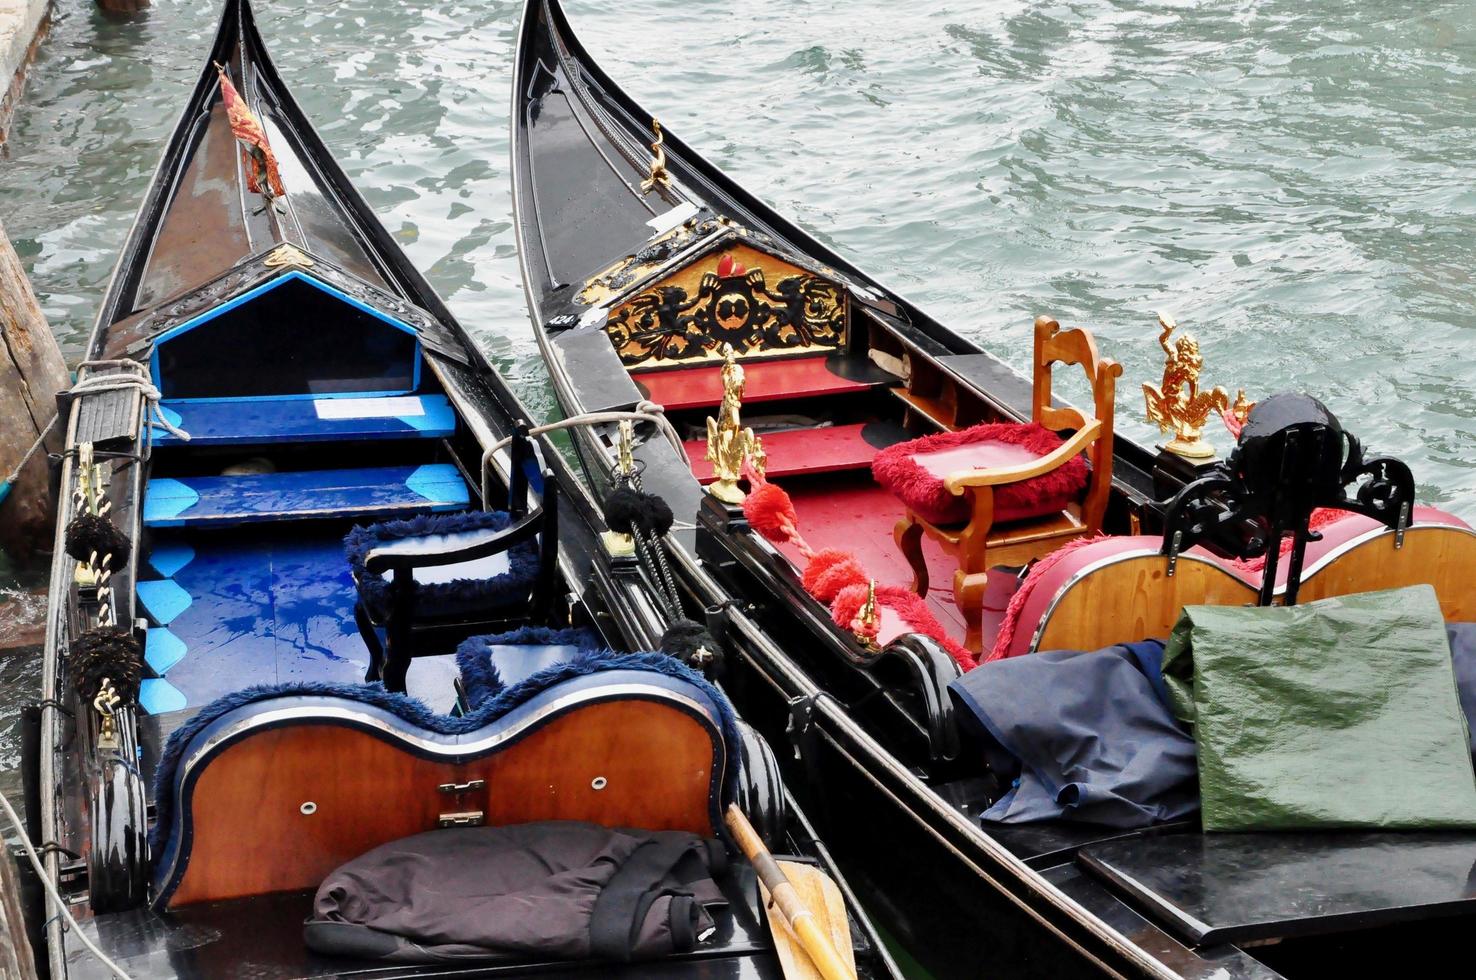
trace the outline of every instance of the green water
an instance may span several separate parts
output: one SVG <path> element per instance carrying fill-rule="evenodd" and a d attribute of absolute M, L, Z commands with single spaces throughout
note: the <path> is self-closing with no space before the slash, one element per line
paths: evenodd
<path fill-rule="evenodd" d="M 1476 5 L 1291 0 L 1188 3 L 1018 0 L 992 3 L 774 0 L 578 0 L 569 7 L 577 31 L 611 73 L 672 129 L 805 227 L 969 337 L 1018 366 L 1027 360 L 1029 325 L 1037 312 L 1094 328 L 1106 353 L 1125 363 L 1120 420 L 1130 436 L 1149 439 L 1136 387 L 1161 369 L 1153 312 L 1168 310 L 1201 339 L 1208 382 L 1259 395 L 1294 386 L 1319 395 L 1372 448 L 1410 461 L 1424 499 L 1476 517 L 1476 315 L 1469 275 L 1476 261 Z M 507 187 L 507 80 L 521 3 L 510 0 L 262 0 L 258 16 L 274 57 L 323 137 L 388 226 L 539 414 L 553 407 L 522 306 Z M 110 20 L 86 0 L 60 0 L 0 167 L 0 213 L 69 356 L 75 357 L 165 137 L 199 67 L 217 16 L 213 3 L 162 2 L 133 20 Z M 17 744 L 5 721 L 35 687 L 33 668 L 0 662 L 0 769 L 14 764 Z"/>

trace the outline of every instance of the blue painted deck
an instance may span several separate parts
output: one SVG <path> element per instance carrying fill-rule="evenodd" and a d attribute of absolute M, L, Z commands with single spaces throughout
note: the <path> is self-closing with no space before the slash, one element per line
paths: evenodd
<path fill-rule="evenodd" d="M 139 582 L 138 597 L 150 621 L 144 657 L 162 679 L 145 681 L 140 701 L 150 713 L 200 706 L 220 696 L 255 684 L 276 683 L 297 679 L 360 683 L 368 664 L 368 654 L 353 622 L 354 587 L 338 532 L 325 531 L 316 535 L 272 533 L 253 538 L 173 532 L 156 536 L 149 564 L 165 578 Z"/>
<path fill-rule="evenodd" d="M 190 446 L 239 445 L 320 441 L 448 437 L 455 433 L 456 416 L 445 395 L 391 397 L 298 399 L 235 399 L 215 401 L 162 401 L 161 410 L 172 424 L 190 434 Z M 155 429 L 154 442 L 158 445 L 182 445 L 181 441 L 163 429 Z"/>
<path fill-rule="evenodd" d="M 424 465 L 259 474 L 241 476 L 163 477 L 149 480 L 142 513 L 144 524 L 154 528 L 203 525 L 222 526 L 254 522 L 344 516 L 381 517 L 402 516 L 418 512 L 457 510 L 469 505 L 469 489 L 453 464 Z"/>

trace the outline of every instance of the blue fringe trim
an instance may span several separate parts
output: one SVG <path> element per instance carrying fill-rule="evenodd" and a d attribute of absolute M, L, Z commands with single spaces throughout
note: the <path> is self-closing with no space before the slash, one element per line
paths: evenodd
<path fill-rule="evenodd" d="M 362 600 L 375 621 L 383 621 L 389 605 L 390 583 L 385 577 L 367 572 L 365 562 L 370 551 L 381 545 L 409 538 L 484 530 L 503 530 L 512 524 L 509 513 L 497 511 L 472 511 L 447 514 L 429 514 L 407 519 L 354 527 L 344 539 L 345 550 Z M 446 583 L 415 584 L 414 594 L 417 608 L 427 613 L 469 611 L 486 602 L 521 597 L 537 576 L 538 548 L 536 542 L 524 542 L 509 550 L 509 570 L 487 579 L 457 579 Z"/>
<path fill-rule="evenodd" d="M 699 674 L 664 653 L 617 653 L 607 650 L 583 650 L 571 660 L 551 666 L 481 702 L 466 716 L 438 715 L 418 699 L 385 690 L 381 684 L 354 684 L 323 682 L 295 682 L 251 687 L 222 697 L 207 705 L 169 737 L 154 774 L 153 794 L 156 805 L 156 820 L 148 835 L 152 853 L 161 853 L 164 836 L 172 823 L 174 775 L 184 751 L 195 736 L 220 717 L 244 705 L 281 697 L 304 696 L 334 696 L 381 708 L 414 725 L 439 734 L 463 734 L 480 729 L 548 689 L 567 680 L 609 670 L 641 670 L 674 677 L 695 685 L 716 705 L 727 755 L 722 791 L 725 801 L 736 799 L 742 750 L 736 715 L 729 699 Z"/>
<path fill-rule="evenodd" d="M 469 705 L 474 709 L 502 689 L 503 685 L 495 667 L 491 662 L 489 647 L 508 645 L 574 645 L 582 652 L 598 650 L 601 639 L 588 629 L 574 627 L 561 629 L 533 626 L 525 626 L 508 632 L 468 638 L 457 647 L 455 654 L 459 672 Z"/>

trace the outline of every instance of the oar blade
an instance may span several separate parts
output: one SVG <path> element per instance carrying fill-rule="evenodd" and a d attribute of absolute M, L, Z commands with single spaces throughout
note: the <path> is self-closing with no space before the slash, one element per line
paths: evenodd
<path fill-rule="evenodd" d="M 854 953 L 845 903 L 839 888 L 822 870 L 811 865 L 786 861 L 777 861 L 807 908 L 813 912 L 818 928 L 827 937 L 853 977 L 855 973 Z M 778 908 L 770 902 L 768 892 L 761 887 L 771 929 L 785 980 L 825 980 Z"/>

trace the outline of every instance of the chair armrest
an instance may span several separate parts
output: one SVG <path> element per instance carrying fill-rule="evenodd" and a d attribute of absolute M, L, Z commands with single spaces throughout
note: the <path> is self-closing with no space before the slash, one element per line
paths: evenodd
<path fill-rule="evenodd" d="M 962 495 L 965 489 L 1016 483 L 1042 475 L 1060 467 L 1081 452 L 1102 434 L 1102 422 L 1097 419 L 1092 419 L 1054 451 L 1031 462 L 1002 467 L 965 470 L 949 475 L 944 482 L 949 492 L 955 495 Z"/>
<path fill-rule="evenodd" d="M 542 529 L 544 522 L 544 511 L 539 507 L 511 526 L 498 530 L 484 531 L 485 536 L 472 543 L 453 548 L 436 548 L 427 539 L 420 548 L 413 547 L 414 539 L 402 539 L 391 546 L 372 549 L 366 557 L 364 567 L 370 574 L 382 574 L 387 571 L 439 566 L 475 560 L 506 551 L 523 542 L 533 540 Z"/>

